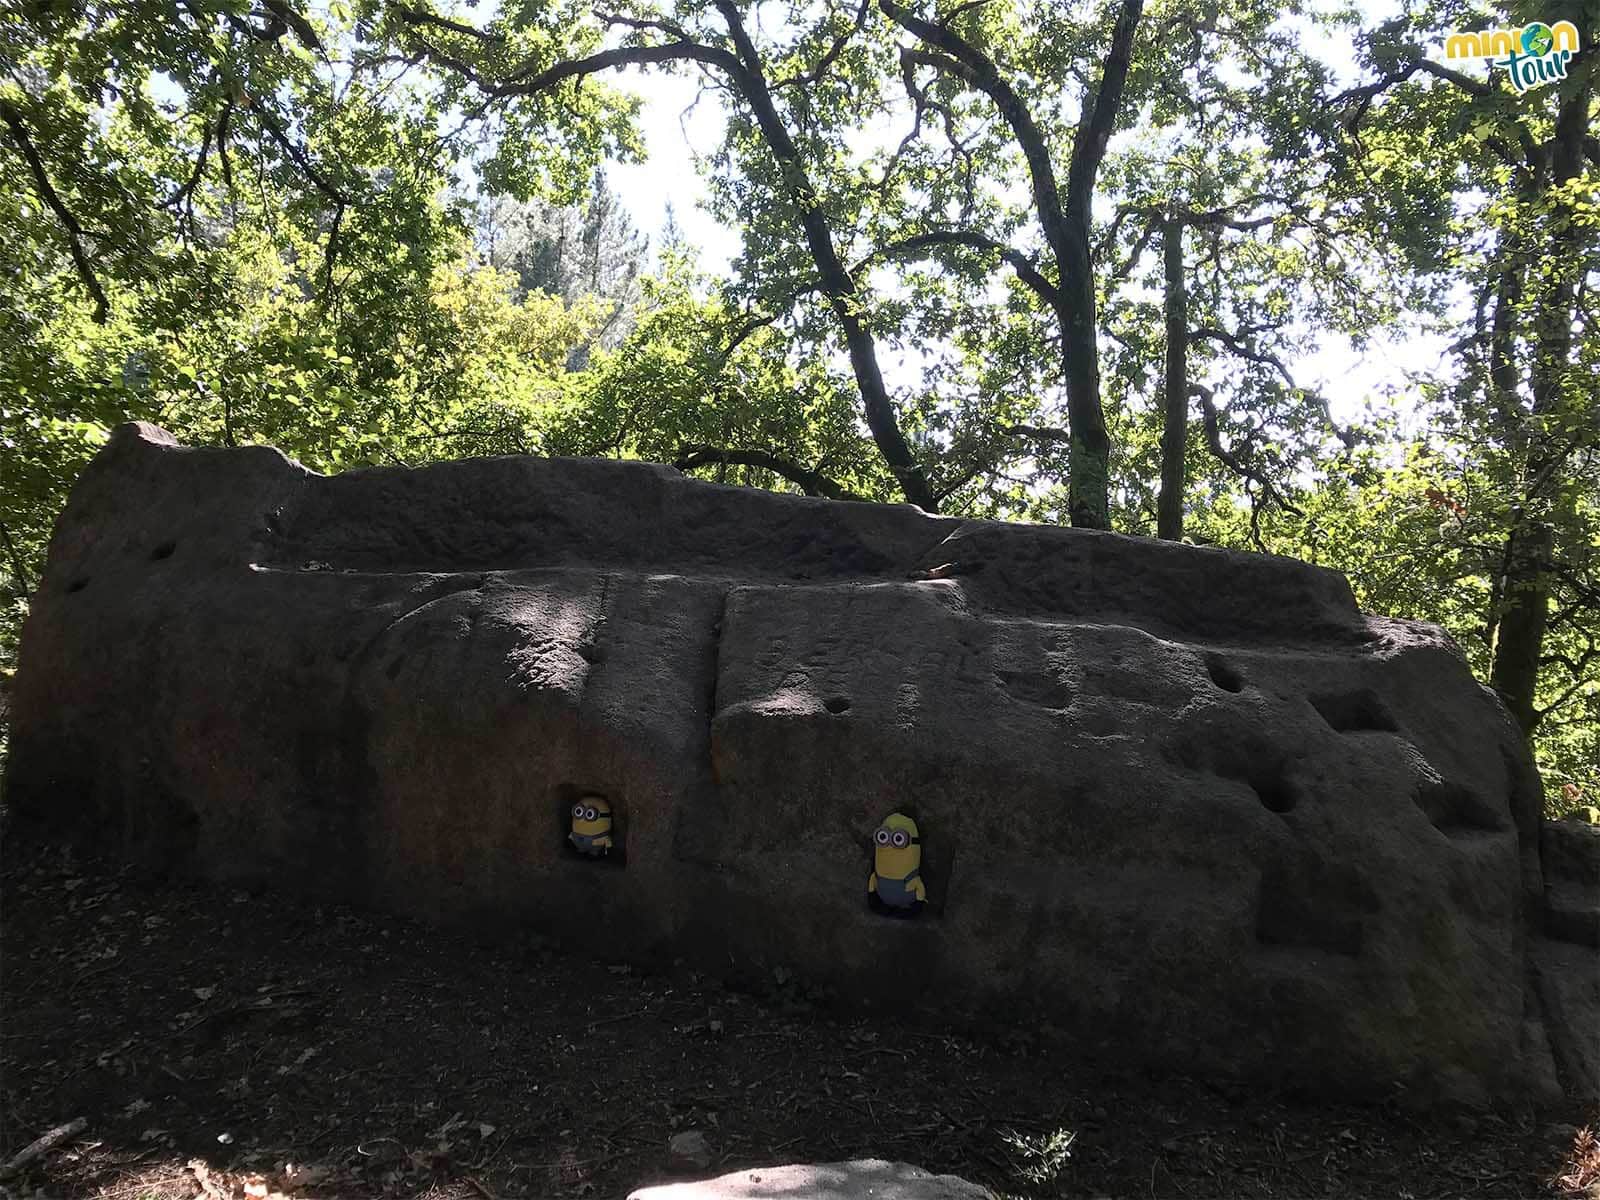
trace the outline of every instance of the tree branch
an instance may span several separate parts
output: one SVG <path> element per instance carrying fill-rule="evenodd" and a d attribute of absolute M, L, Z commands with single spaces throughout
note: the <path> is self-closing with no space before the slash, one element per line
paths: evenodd
<path fill-rule="evenodd" d="M 1222 342 L 1237 356 L 1274 368 L 1290 389 L 1310 399 L 1319 407 L 1330 430 L 1348 448 L 1354 448 L 1359 439 L 1355 431 L 1343 429 L 1335 422 L 1326 398 L 1317 392 L 1299 388 L 1285 364 L 1277 355 L 1257 349 L 1228 331 L 1216 327 L 1202 326 L 1189 331 L 1193 338 Z"/>
<path fill-rule="evenodd" d="M 420 39 L 417 50 L 468 79 L 490 99 L 543 94 L 568 79 L 577 79 L 620 66 L 692 61 L 717 69 L 749 108 L 765 143 L 777 163 L 783 186 L 793 204 L 818 273 L 819 285 L 841 327 L 862 399 L 864 413 L 875 442 L 908 501 L 931 512 L 936 506 L 922 471 L 904 437 L 877 360 L 874 337 L 860 317 L 859 293 L 838 254 L 829 217 L 821 206 L 805 168 L 805 161 L 774 101 L 757 52 L 744 25 L 739 5 L 732 0 L 714 0 L 736 52 L 684 38 L 661 44 L 617 47 L 544 67 L 530 65 L 501 80 L 485 79 L 473 65 Z M 420 22 L 401 13 L 408 25 Z"/>
<path fill-rule="evenodd" d="M 1420 58 L 1387 73 L 1371 83 L 1348 89 L 1335 97 L 1334 102 L 1340 104 L 1356 103 L 1356 107 L 1346 121 L 1347 127 L 1353 131 L 1361 123 L 1375 98 L 1392 87 L 1409 80 L 1420 71 L 1447 81 L 1476 97 L 1490 97 L 1497 91 L 1493 86 L 1425 58 Z"/>
<path fill-rule="evenodd" d="M 729 51 L 688 40 L 650 46 L 620 47 L 600 52 L 583 59 L 561 62 L 534 74 L 514 73 L 506 83 L 488 89 L 496 97 L 536 95 L 570 78 L 583 77 L 621 66 L 658 64 L 663 62 L 690 60 L 717 67 L 741 85 L 747 75 L 738 61 Z"/>
<path fill-rule="evenodd" d="M 1071 436 L 1068 430 L 1056 427 L 1042 427 L 1026 424 L 1011 424 L 1000 427 L 1003 432 L 1012 436 L 1025 437 L 1062 444 L 1070 444 Z"/>
<path fill-rule="evenodd" d="M 500 46 L 504 44 L 504 39 L 497 35 L 491 34 L 471 25 L 453 20 L 425 10 L 401 8 L 395 10 L 396 14 L 409 25 L 434 27 L 452 33 L 470 37 L 487 45 Z"/>
<path fill-rule="evenodd" d="M 0 539 L 4 544 L 11 563 L 12 572 L 16 579 L 21 597 L 26 598 L 31 594 L 31 580 L 19 550 L 5 524 L 0 521 Z"/>
<path fill-rule="evenodd" d="M 1285 499 L 1265 474 L 1241 460 L 1226 448 L 1221 439 L 1219 414 L 1215 404 L 1213 389 L 1191 381 L 1188 391 L 1200 399 L 1203 412 L 1203 426 L 1208 446 L 1216 457 L 1234 473 L 1257 484 L 1265 495 L 1285 511 L 1300 516 L 1302 511 Z"/>
<path fill-rule="evenodd" d="M 278 124 L 275 118 L 249 94 L 245 92 L 244 99 L 246 107 L 257 115 L 263 128 L 320 192 L 336 204 L 345 204 L 348 198 L 312 162 L 304 150 L 293 142 Z"/>
<path fill-rule="evenodd" d="M 186 237 L 194 234 L 194 196 L 203 178 L 214 136 L 222 171 L 225 180 L 231 188 L 231 173 L 226 154 L 226 132 L 234 101 L 231 97 L 223 101 L 214 129 L 210 121 L 202 121 L 202 142 L 189 178 L 164 200 L 160 202 L 160 207 L 181 210 L 178 219 L 182 229 L 187 222 Z"/>
<path fill-rule="evenodd" d="M 1092 197 L 1094 182 L 1121 104 L 1121 96 L 1131 64 L 1132 45 L 1143 7 L 1143 0 L 1122 0 L 1098 88 L 1091 101 L 1086 104 L 1074 144 L 1068 177 L 1068 206 L 1084 205 L 1085 213 Z"/>
<path fill-rule="evenodd" d="M 322 305 L 325 309 L 333 295 L 334 273 L 339 249 L 342 224 L 347 206 L 341 199 L 336 204 L 325 255 L 324 278 L 321 300 Z"/>
<path fill-rule="evenodd" d="M 808 495 L 837 500 L 857 500 L 861 499 L 821 473 L 801 466 L 789 460 L 760 450 L 719 448 L 701 445 L 684 448 L 673 464 L 676 468 L 685 473 L 702 466 L 716 464 L 745 466 L 768 470 L 798 486 Z"/>
<path fill-rule="evenodd" d="M 803 86 L 815 84 L 824 76 L 849 42 L 863 28 L 872 0 L 862 0 L 849 28 L 835 38 L 827 50 L 810 70 L 776 81 L 771 85 L 773 92 L 791 86 Z"/>
<path fill-rule="evenodd" d="M 293 29 L 297 37 L 306 49 L 318 53 L 325 54 L 325 50 L 314 29 L 306 18 L 282 0 L 262 0 L 264 7 Z"/>
<path fill-rule="evenodd" d="M 1031 259 L 1017 250 L 975 231 L 957 230 L 936 230 L 898 240 L 876 248 L 851 268 L 852 275 L 876 260 L 927 257 L 923 252 L 946 246 L 962 246 L 997 254 L 1016 271 L 1019 278 L 1031 288 L 1052 308 L 1060 302 L 1059 290 L 1038 269 Z"/>
<path fill-rule="evenodd" d="M 66 233 L 70 253 L 81 280 L 93 299 L 95 307 L 94 320 L 101 325 L 108 320 L 109 303 L 83 244 L 84 230 L 52 186 L 44 164 L 28 133 L 21 112 L 7 100 L 0 98 L 0 117 L 30 170 L 39 196 L 51 210 Z"/>
<path fill-rule="evenodd" d="M 714 0 L 737 51 L 737 58 L 718 51 L 734 65 L 726 71 L 752 112 L 768 148 L 777 161 L 786 188 L 796 209 L 823 291 L 842 330 L 871 434 L 907 501 L 929 512 L 937 506 L 924 474 L 904 436 L 878 362 L 874 336 L 861 317 L 859 294 L 854 280 L 839 256 L 830 221 L 806 172 L 804 160 L 774 102 L 758 57 L 735 0 Z"/>
<path fill-rule="evenodd" d="M 645 21 L 614 14 L 596 14 L 609 24 L 624 24 L 637 29 L 657 29 L 674 34 L 674 41 L 652 45 L 615 47 L 578 59 L 564 60 L 542 68 L 535 64 L 526 64 L 499 80 L 488 78 L 470 62 L 420 38 L 413 45 L 425 57 L 445 67 L 471 82 L 490 100 L 542 94 L 567 80 L 583 78 L 619 67 L 658 64 L 675 61 L 696 61 L 719 68 L 740 85 L 746 80 L 743 65 L 728 51 L 691 40 L 679 27 L 666 22 Z M 503 45 L 503 39 L 465 24 L 419 9 L 398 9 L 395 14 L 408 25 L 434 27 L 493 46 Z"/>
<path fill-rule="evenodd" d="M 1065 252 L 1068 238 L 1053 161 L 1044 134 L 1015 90 L 1002 78 L 992 60 L 943 25 L 923 19 L 895 0 L 879 0 L 880 7 L 890 18 L 939 52 L 911 47 L 901 47 L 902 63 L 928 66 L 958 78 L 987 95 L 997 108 L 1018 142 L 1028 166 L 1037 215 L 1053 252 L 1060 258 Z"/>

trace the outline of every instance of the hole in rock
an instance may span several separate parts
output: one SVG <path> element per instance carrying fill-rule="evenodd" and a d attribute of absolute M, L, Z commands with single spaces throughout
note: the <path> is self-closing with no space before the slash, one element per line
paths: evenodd
<path fill-rule="evenodd" d="M 847 697 L 841 696 L 828 697 L 824 702 L 824 709 L 831 714 L 841 714 L 848 711 L 851 707 L 851 702 Z"/>
<path fill-rule="evenodd" d="M 176 548 L 176 542 L 170 540 L 162 543 L 153 549 L 150 556 L 153 561 L 157 561 L 166 559 L 172 556 Z"/>
<path fill-rule="evenodd" d="M 1041 669 L 1032 671 L 997 670 L 995 674 L 1000 686 L 1016 699 L 1050 709 L 1064 709 L 1072 705 L 1074 697 L 1073 688 L 1052 670 Z"/>
<path fill-rule="evenodd" d="M 1397 733 L 1399 725 L 1383 701 L 1372 689 L 1362 689 L 1351 692 L 1309 696 L 1310 702 L 1332 729 L 1339 732 L 1380 731 Z"/>
<path fill-rule="evenodd" d="M 81 577 L 72 581 L 66 589 L 68 593 L 75 593 L 81 591 L 88 586 L 89 580 L 87 577 Z"/>
<path fill-rule="evenodd" d="M 1488 801 L 1466 786 L 1441 780 L 1429 780 L 1420 783 L 1412 797 L 1436 828 L 1452 839 L 1467 837 L 1477 834 L 1501 832 L 1506 826 L 1500 815 Z"/>
<path fill-rule="evenodd" d="M 1280 750 L 1264 738 L 1244 733 L 1236 740 L 1218 742 L 1202 749 L 1199 756 L 1211 760 L 1217 774 L 1225 778 L 1242 781 L 1251 788 L 1264 808 L 1277 814 L 1286 814 L 1295 808 L 1301 796 L 1299 787 L 1290 779 Z"/>
<path fill-rule="evenodd" d="M 1239 693 L 1243 687 L 1243 680 L 1236 670 L 1217 654 L 1208 654 L 1205 659 L 1206 669 L 1213 684 L 1222 690 L 1232 693 Z"/>
<path fill-rule="evenodd" d="M 1297 802 L 1297 797 L 1293 789 L 1285 780 L 1274 778 L 1253 778 L 1249 780 L 1251 786 L 1256 792 L 1263 806 L 1274 813 L 1283 814 L 1292 810 Z"/>
<path fill-rule="evenodd" d="M 553 808 L 557 833 L 563 856 L 597 867 L 622 867 L 626 865 L 626 807 L 620 798 L 601 789 L 573 784 L 563 784 L 555 787 Z"/>
<path fill-rule="evenodd" d="M 1086 706 L 1076 714 L 1078 727 L 1089 736 L 1099 738 L 1115 736 L 1124 731 L 1124 726 L 1114 711 L 1098 702 L 1092 707 Z"/>
<path fill-rule="evenodd" d="M 884 808 L 861 843 L 863 851 L 859 875 L 863 899 L 869 874 L 875 869 L 875 834 L 891 812 L 903 814 L 917 824 L 920 852 L 920 876 L 925 888 L 926 906 L 914 921 L 931 922 L 942 919 L 949 898 L 955 871 L 956 847 L 948 835 L 948 825 L 911 800 L 892 802 L 892 807 Z M 908 789 L 931 787 L 938 775 L 931 773 L 907 778 Z M 871 906 L 863 904 L 863 915 L 872 918 L 875 926 L 883 914 L 866 911 Z M 886 928 L 895 929 L 898 923 L 890 922 Z"/>
<path fill-rule="evenodd" d="M 1353 870 L 1312 860 L 1291 864 L 1271 864 L 1263 870 L 1258 896 L 1255 936 L 1261 945 L 1322 951 L 1348 956 L 1359 955 L 1363 940 L 1363 914 L 1375 911 L 1378 903 L 1369 886 Z"/>

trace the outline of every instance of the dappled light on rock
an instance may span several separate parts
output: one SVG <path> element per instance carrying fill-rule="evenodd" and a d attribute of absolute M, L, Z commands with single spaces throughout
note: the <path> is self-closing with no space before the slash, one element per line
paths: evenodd
<path fill-rule="evenodd" d="M 838 1002 L 921 1020 L 1005 1019 L 1049 1030 L 1092 1054 L 1324 1093 L 1470 1102 L 1553 1094 L 1550 1034 L 1527 990 L 1528 925 L 1544 899 L 1538 857 L 1539 783 L 1509 716 L 1436 627 L 1361 616 L 1341 575 L 1295 561 L 1077 530 L 931 517 L 910 507 L 836 502 L 699 483 L 650 463 L 515 457 L 317 476 L 269 448 L 191 449 L 146 426 L 124 426 L 85 474 L 61 522 L 24 637 L 7 793 L 20 818 L 165 868 L 494 929 L 532 928 L 579 951 L 646 965 L 685 961 L 734 980 L 793 978 Z M 877 824 L 894 811 L 918 828 L 920 919 L 887 921 L 863 902 Z"/>

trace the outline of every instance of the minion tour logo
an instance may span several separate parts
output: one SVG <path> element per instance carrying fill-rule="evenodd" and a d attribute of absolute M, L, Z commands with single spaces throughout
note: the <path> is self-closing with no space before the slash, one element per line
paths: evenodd
<path fill-rule="evenodd" d="M 1491 67 L 1505 67 L 1515 91 L 1520 95 L 1534 88 L 1566 78 L 1568 61 L 1580 48 L 1579 32 L 1573 23 L 1563 20 L 1550 25 L 1534 21 L 1517 30 L 1492 30 L 1479 33 L 1453 33 L 1446 41 L 1446 57 L 1450 59 L 1489 58 Z"/>

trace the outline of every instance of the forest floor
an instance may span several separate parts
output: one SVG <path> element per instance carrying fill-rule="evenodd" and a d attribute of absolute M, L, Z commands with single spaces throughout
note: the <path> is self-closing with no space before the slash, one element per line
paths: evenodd
<path fill-rule="evenodd" d="M 1396 1108 L 1301 1104 L 1233 1087 L 1085 1064 L 1026 1035 L 968 1037 L 822 1013 L 779 981 L 764 998 L 732 992 L 687 971 L 650 975 L 556 953 L 531 942 L 485 944 L 397 919 L 193 884 L 151 881 L 11 838 L 0 874 L 3 1034 L 0 1044 L 0 1165 L 45 1130 L 81 1116 L 87 1128 L 0 1183 L 13 1196 L 237 1199 L 271 1196 L 608 1197 L 669 1177 L 668 1138 L 700 1130 L 712 1151 L 707 1174 L 786 1162 L 879 1156 L 964 1175 L 1010 1195 L 1238 1197 L 1491 1197 L 1579 1195 L 1600 1176 L 1600 1150 L 1586 1134 L 1597 1113 L 1414 1114 Z"/>

